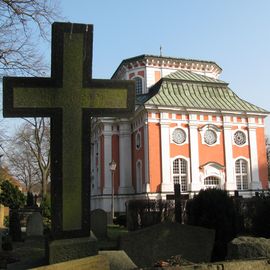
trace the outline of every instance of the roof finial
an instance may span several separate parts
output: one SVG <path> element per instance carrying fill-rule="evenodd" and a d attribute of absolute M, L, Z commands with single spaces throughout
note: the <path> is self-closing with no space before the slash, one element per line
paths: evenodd
<path fill-rule="evenodd" d="M 162 46 L 160 44 L 160 57 L 162 57 Z"/>

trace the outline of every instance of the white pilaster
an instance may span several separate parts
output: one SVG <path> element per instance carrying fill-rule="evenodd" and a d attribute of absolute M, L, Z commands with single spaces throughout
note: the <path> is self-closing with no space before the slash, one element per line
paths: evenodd
<path fill-rule="evenodd" d="M 109 165 L 110 161 L 111 163 L 112 155 L 112 127 L 111 123 L 104 123 L 104 128 L 103 132 L 104 140 L 104 183 L 103 194 L 111 194 L 112 189 L 111 182 L 111 173 Z"/>
<path fill-rule="evenodd" d="M 120 179 L 119 194 L 125 194 L 134 193 L 134 189 L 132 185 L 132 177 L 131 156 L 131 127 L 129 121 L 126 120 L 119 123 L 119 158 L 120 162 L 119 166 L 120 170 Z"/>
<path fill-rule="evenodd" d="M 149 140 L 148 131 L 148 122 L 146 118 L 144 125 L 144 159 L 145 177 L 145 190 L 146 192 L 150 192 L 150 187 L 149 170 L 149 143 L 148 138 Z"/>
<path fill-rule="evenodd" d="M 234 168 L 235 168 L 234 164 L 232 148 L 232 126 L 229 124 L 224 124 L 224 137 L 225 155 L 225 159 L 226 165 L 225 163 L 226 177 L 226 189 L 229 190 L 236 190 L 236 180 L 234 176 Z"/>
<path fill-rule="evenodd" d="M 254 125 L 255 122 L 252 117 L 252 119 L 249 119 L 248 131 L 249 137 L 250 156 L 251 164 L 251 188 L 254 189 L 260 189 L 262 188 L 261 183 L 259 179 L 258 157 L 257 140 L 256 132 L 256 128 Z"/>
<path fill-rule="evenodd" d="M 171 183 L 170 178 L 170 134 L 169 125 L 166 121 L 162 120 L 161 120 L 160 124 L 161 130 L 161 150 L 162 170 L 162 177 L 161 190 L 162 192 L 173 191 L 173 183 Z M 163 115 L 163 117 L 166 116 L 167 115 Z"/>
<path fill-rule="evenodd" d="M 198 128 L 197 124 L 193 121 L 190 121 L 189 125 L 190 139 L 190 149 L 191 169 L 191 190 L 194 191 L 199 191 L 202 187 L 200 182 L 199 165 L 199 158 L 198 139 Z"/>

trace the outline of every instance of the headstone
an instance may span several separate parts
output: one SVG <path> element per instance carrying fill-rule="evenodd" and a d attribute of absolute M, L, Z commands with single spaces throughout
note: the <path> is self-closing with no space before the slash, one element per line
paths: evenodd
<path fill-rule="evenodd" d="M 10 209 L 9 220 L 9 233 L 11 236 L 13 241 L 21 241 L 22 239 L 21 227 L 19 213 L 18 214 L 18 209 Z"/>
<path fill-rule="evenodd" d="M 51 182 L 52 226 L 51 233 L 53 241 L 60 239 L 90 237 L 90 139 L 90 120 L 92 116 L 129 117 L 133 114 L 135 106 L 135 81 L 98 80 L 92 79 L 92 51 L 93 29 L 92 25 L 65 23 L 54 23 L 52 27 L 52 69 L 50 78 L 34 77 L 29 78 L 19 77 L 3 77 L 3 117 L 51 117 Z M 68 243 L 68 247 L 78 251 L 77 253 L 73 252 L 73 259 L 80 258 L 83 253 Z M 88 255 L 94 255 L 96 248 L 88 246 Z M 86 242 L 92 245 L 92 241 Z M 70 241 L 75 244 L 79 242 Z"/>
<path fill-rule="evenodd" d="M 29 236 L 42 236 L 43 234 L 44 227 L 43 224 L 43 220 L 42 215 L 38 212 L 34 212 L 27 218 L 26 231 L 26 235 Z"/>
<path fill-rule="evenodd" d="M 107 214 L 104 210 L 100 209 L 96 209 L 92 211 L 91 212 L 91 229 L 96 237 L 99 239 L 103 239 L 107 237 Z"/>
<path fill-rule="evenodd" d="M 270 239 L 259 237 L 244 236 L 240 236 L 232 240 L 228 245 L 228 252 L 227 259 L 231 260 L 238 259 L 247 259 L 265 257 L 270 258 Z"/>
<path fill-rule="evenodd" d="M 185 259 L 194 263 L 201 262 L 208 262 L 210 261 L 214 243 L 215 235 L 215 231 L 213 230 L 192 226 L 182 225 L 178 223 L 173 223 L 165 222 L 167 223 L 162 223 L 133 232 L 128 233 L 120 238 L 120 249 L 124 250 L 135 264 L 139 267 L 144 267 L 152 265 L 159 260 L 171 258 L 171 256 L 180 255 Z"/>
<path fill-rule="evenodd" d="M 102 255 L 108 259 L 110 266 L 110 270 L 131 270 L 137 268 L 137 267 L 133 262 L 123 250 L 115 250 L 111 251 L 99 251 L 99 254 Z"/>

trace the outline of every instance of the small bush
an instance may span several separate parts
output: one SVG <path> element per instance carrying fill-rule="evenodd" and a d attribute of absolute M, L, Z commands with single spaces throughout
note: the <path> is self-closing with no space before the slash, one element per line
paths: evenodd
<path fill-rule="evenodd" d="M 226 191 L 215 189 L 209 189 L 205 190 L 201 190 L 198 195 L 189 201 L 187 208 L 187 220 L 188 224 L 197 226 L 201 226 L 207 228 L 216 230 L 215 243 L 212 258 L 213 262 L 214 261 L 224 260 L 227 254 L 227 246 L 228 242 L 232 240 L 236 235 L 235 217 L 235 213 L 234 206 L 232 198 L 227 195 Z"/>
<path fill-rule="evenodd" d="M 6 180 L 1 183 L 0 203 L 12 209 L 17 209 L 24 206 L 25 202 L 25 197 L 23 193 L 17 187 L 13 185 L 7 180 Z"/>

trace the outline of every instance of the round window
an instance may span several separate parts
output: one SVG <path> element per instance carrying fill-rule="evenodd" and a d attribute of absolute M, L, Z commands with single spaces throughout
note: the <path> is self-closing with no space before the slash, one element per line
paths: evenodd
<path fill-rule="evenodd" d="M 181 144 L 185 142 L 186 138 L 186 134 L 184 130 L 179 128 L 177 130 L 176 128 L 173 132 L 172 137 L 174 142 L 178 144 Z"/>
<path fill-rule="evenodd" d="M 235 131 L 234 138 L 234 142 L 238 145 L 244 145 L 246 142 L 246 137 L 245 133 L 241 131 L 237 131 L 236 133 Z"/>
<path fill-rule="evenodd" d="M 211 130 L 206 130 L 204 134 L 204 139 L 205 143 L 209 144 L 207 145 L 212 145 L 216 143 L 217 141 L 217 135 L 215 131 Z"/>

